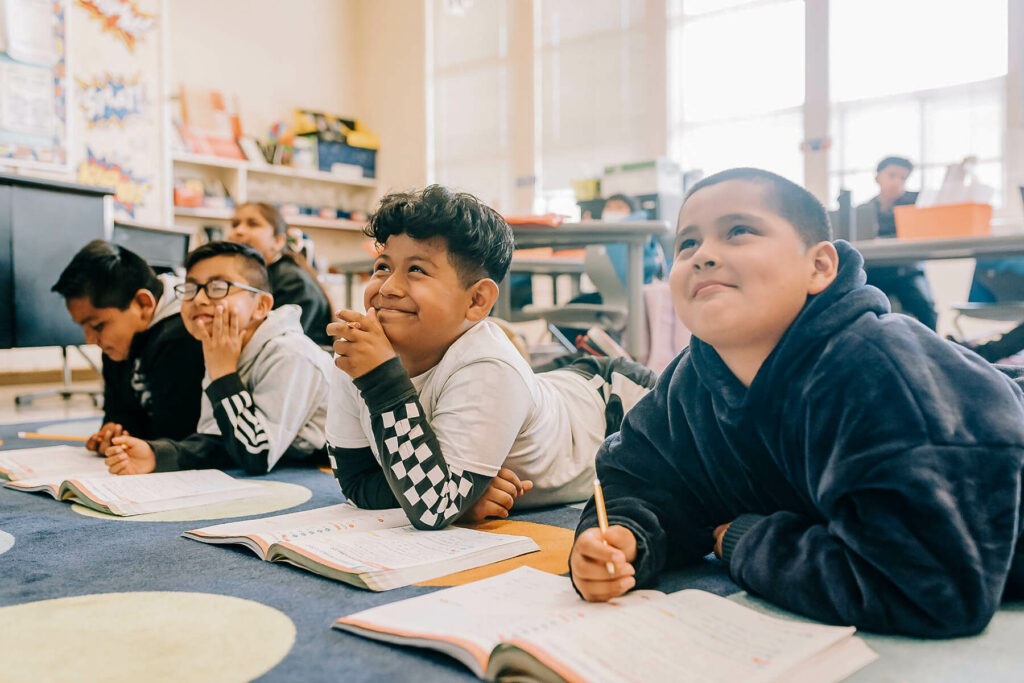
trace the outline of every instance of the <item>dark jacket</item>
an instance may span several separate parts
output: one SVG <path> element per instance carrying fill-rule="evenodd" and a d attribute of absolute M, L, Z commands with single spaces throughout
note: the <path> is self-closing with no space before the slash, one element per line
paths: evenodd
<path fill-rule="evenodd" d="M 195 432 L 200 412 L 203 379 L 205 370 L 201 343 L 188 333 L 179 314 L 175 313 L 159 320 L 133 338 L 127 360 L 115 362 L 105 355 L 102 359 L 102 373 L 104 381 L 104 422 L 120 423 L 132 436 L 144 439 L 166 438 L 181 439 Z"/>
<path fill-rule="evenodd" d="M 331 347 L 332 339 L 326 334 L 326 327 L 331 321 L 331 307 L 321 288 L 312 276 L 289 257 L 285 256 L 270 264 L 268 271 L 275 309 L 286 304 L 296 304 L 302 309 L 301 322 L 304 333 L 320 346 Z"/>
<path fill-rule="evenodd" d="M 883 214 L 880 210 L 879 198 L 877 196 L 856 207 L 856 240 L 867 240 L 879 238 L 892 238 L 896 236 L 896 231 L 893 210 Z M 906 192 L 900 198 L 895 201 L 894 206 L 913 205 L 917 201 L 918 192 Z"/>
<path fill-rule="evenodd" d="M 840 267 L 836 282 L 809 301 L 746 389 L 728 369 L 713 348 L 697 339 L 665 370 L 655 390 L 627 414 L 621 432 L 608 438 L 597 457 L 597 471 L 604 488 L 610 523 L 628 526 L 638 538 L 639 553 L 635 563 L 638 586 L 649 584 L 662 569 L 696 561 L 712 551 L 715 526 L 732 522 L 724 542 L 724 558 L 733 579 L 741 586 L 791 610 L 825 622 L 855 625 L 869 630 L 933 637 L 975 634 L 986 626 L 1004 595 L 1020 595 L 1024 585 L 1019 552 L 1024 458 L 1024 394 L 1012 381 L 976 355 L 942 339 L 909 317 L 891 314 L 882 292 L 865 285 L 861 256 L 848 244 L 839 240 Z M 581 517 L 580 530 L 597 525 L 592 500 Z"/>

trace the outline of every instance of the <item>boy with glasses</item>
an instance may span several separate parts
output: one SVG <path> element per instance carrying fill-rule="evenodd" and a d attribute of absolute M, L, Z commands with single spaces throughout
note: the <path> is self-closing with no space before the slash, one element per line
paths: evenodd
<path fill-rule="evenodd" d="M 205 468 L 241 468 L 248 476 L 266 474 L 281 460 L 306 460 L 325 455 L 325 425 L 330 357 L 303 333 L 298 306 L 287 305 L 274 309 L 264 260 L 258 252 L 246 245 L 215 241 L 195 249 L 186 259 L 186 281 L 174 288 L 181 301 L 181 317 L 188 332 L 201 343 L 207 371 L 198 432 L 182 440 L 158 439 L 148 441 L 129 435 L 116 436 L 106 452 L 108 466 L 112 474 L 139 474 L 157 471 Z"/>

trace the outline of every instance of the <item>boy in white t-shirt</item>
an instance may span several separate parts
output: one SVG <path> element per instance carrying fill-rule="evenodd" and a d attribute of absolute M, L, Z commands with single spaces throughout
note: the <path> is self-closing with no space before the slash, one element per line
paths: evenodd
<path fill-rule="evenodd" d="M 486 318 L 497 298 L 499 282 L 509 269 L 514 237 L 504 218 L 472 196 L 435 185 L 413 193 L 394 193 L 383 198 L 367 229 L 381 249 L 365 294 L 366 315 L 342 310 L 327 332 L 337 338 L 335 364 L 343 371 L 332 375 L 326 435 L 332 467 L 348 500 L 363 508 L 402 507 L 416 528 L 438 529 L 460 518 L 478 520 L 488 516 L 506 516 L 514 503 L 531 506 L 584 500 L 590 495 L 596 452 L 607 434 L 617 431 L 623 414 L 654 385 L 655 376 L 643 366 L 619 359 L 583 358 L 562 369 L 535 375 L 505 334 Z"/>

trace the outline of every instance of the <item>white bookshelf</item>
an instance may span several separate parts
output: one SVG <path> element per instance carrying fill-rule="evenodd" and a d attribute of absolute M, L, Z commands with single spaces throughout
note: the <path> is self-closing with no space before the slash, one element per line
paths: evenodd
<path fill-rule="evenodd" d="M 377 183 L 375 179 L 353 178 L 327 172 L 253 163 L 246 161 L 176 152 L 171 156 L 173 177 L 199 177 L 205 181 L 218 180 L 224 184 L 236 204 L 252 201 L 338 206 L 351 210 L 368 212 L 376 198 Z M 308 215 L 294 215 L 284 217 L 288 225 L 316 231 L 343 231 L 360 233 L 366 222 Z M 200 222 L 226 223 L 233 215 L 233 209 L 203 207 L 195 208 L 172 206 L 175 222 L 198 229 Z M 321 200 L 307 200 L 310 192 Z"/>

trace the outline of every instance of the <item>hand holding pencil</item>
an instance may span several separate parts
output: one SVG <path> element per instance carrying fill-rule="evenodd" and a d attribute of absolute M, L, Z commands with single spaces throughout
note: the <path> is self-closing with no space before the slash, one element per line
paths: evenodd
<path fill-rule="evenodd" d="M 637 545 L 633 533 L 625 527 L 618 525 L 608 526 L 602 490 L 599 483 L 595 481 L 595 506 L 597 510 L 599 526 L 584 531 L 577 539 L 570 556 L 570 567 L 573 583 L 587 601 L 606 601 L 623 594 L 635 586 L 634 569 L 631 563 L 636 559 Z"/>

